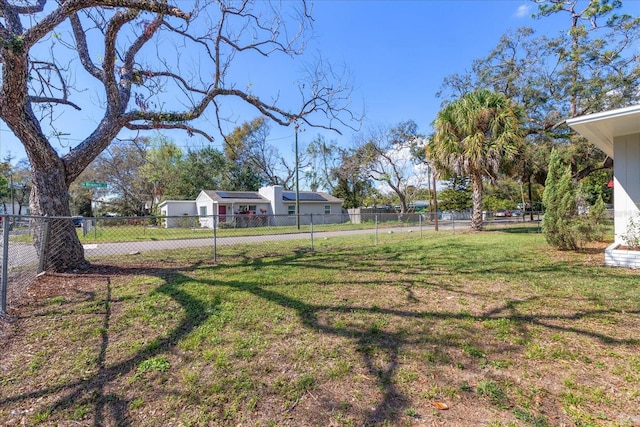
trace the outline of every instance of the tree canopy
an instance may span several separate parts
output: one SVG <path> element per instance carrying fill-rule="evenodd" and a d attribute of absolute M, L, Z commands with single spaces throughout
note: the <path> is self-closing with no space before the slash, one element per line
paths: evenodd
<path fill-rule="evenodd" d="M 250 106 L 258 113 L 283 126 L 300 123 L 306 126 L 333 129 L 350 124 L 354 116 L 349 110 L 350 84 L 320 59 L 315 66 L 306 66 L 308 74 L 292 84 L 293 92 L 282 103 L 281 87 L 257 91 L 249 82 L 237 80 L 236 65 L 242 57 L 267 61 L 276 56 L 295 57 L 302 54 L 313 18 L 305 1 L 279 3 L 240 1 L 175 2 L 148 0 L 54 1 L 41 0 L 33 2 L 0 1 L 0 117 L 24 146 L 32 171 L 31 213 L 38 215 L 70 216 L 68 188 L 86 167 L 125 129 L 133 132 L 157 129 L 175 129 L 212 139 L 212 130 L 199 126 L 198 119 L 205 117 L 222 130 L 222 123 L 230 117 L 225 107 L 234 103 Z M 66 242 L 64 251 L 48 250 L 47 269 L 66 270 L 86 265 L 82 248 L 70 220 L 59 236 Z M 75 146 L 62 156 L 57 153 L 49 138 L 64 132 L 63 124 L 85 117 L 88 104 L 96 126 Z"/>
<path fill-rule="evenodd" d="M 434 122 L 435 132 L 426 148 L 428 156 L 436 170 L 443 176 L 450 174 L 469 177 L 472 185 L 473 210 L 471 228 L 475 230 L 482 230 L 482 210 L 483 178 L 495 179 L 504 161 L 513 159 L 519 153 L 523 137 L 522 126 L 523 110 L 504 95 L 486 90 L 478 90 L 466 94 L 459 99 L 448 104 L 439 112 Z"/>
<path fill-rule="evenodd" d="M 640 39 L 640 17 L 618 13 L 622 5 L 622 0 L 536 0 L 538 8 L 535 15 L 539 19 L 555 19 L 566 24 L 558 33 L 537 34 L 532 28 L 525 27 L 504 34 L 498 44 L 488 55 L 473 62 L 470 72 L 450 75 L 444 81 L 440 95 L 448 102 L 476 89 L 488 89 L 501 93 L 523 106 L 526 116 L 524 123 L 529 147 L 517 173 L 525 183 L 532 179 L 539 184 L 544 184 L 551 150 L 555 147 L 562 158 L 570 165 L 574 181 L 580 180 L 595 171 L 611 167 L 612 163 L 601 151 L 571 131 L 565 123 L 566 119 L 587 114 L 640 103 L 640 58 L 637 53 L 637 46 Z"/>

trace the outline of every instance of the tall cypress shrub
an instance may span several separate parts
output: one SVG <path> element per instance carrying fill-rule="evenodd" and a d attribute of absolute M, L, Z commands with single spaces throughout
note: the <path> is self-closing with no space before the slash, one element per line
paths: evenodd
<path fill-rule="evenodd" d="M 547 178 L 543 195 L 543 203 L 545 207 L 545 212 L 542 223 L 542 230 L 548 243 L 562 250 L 577 250 L 577 231 L 575 227 L 574 220 L 577 216 L 576 189 L 572 181 L 570 169 L 562 164 L 557 151 L 553 150 L 551 154 Z"/>
<path fill-rule="evenodd" d="M 601 194 L 600 194 L 594 204 L 590 208 L 588 215 L 581 222 L 581 231 L 580 236 L 585 241 L 600 241 L 604 238 L 606 229 L 605 227 L 606 217 L 606 207 Z"/>

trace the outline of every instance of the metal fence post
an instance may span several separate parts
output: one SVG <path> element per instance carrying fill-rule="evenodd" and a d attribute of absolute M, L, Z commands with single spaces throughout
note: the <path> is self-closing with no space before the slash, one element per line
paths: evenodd
<path fill-rule="evenodd" d="M 0 315 L 7 314 L 7 304 L 8 282 L 8 261 L 9 239 L 9 235 L 10 229 L 7 216 L 3 216 L 1 217 L 3 228 L 3 237 L 2 270 L 0 288 Z"/>
<path fill-rule="evenodd" d="M 217 260 L 217 235 L 218 217 L 217 215 L 213 215 L 212 221 L 213 225 L 213 261 L 216 262 Z"/>
<path fill-rule="evenodd" d="M 378 215 L 376 214 L 374 218 L 375 218 L 375 245 L 379 244 L 378 243 Z"/>
<path fill-rule="evenodd" d="M 49 219 L 46 217 L 42 218 L 43 223 L 42 230 L 40 238 L 41 238 L 39 256 L 38 274 L 42 273 L 45 269 L 45 262 L 47 254 L 47 249 L 49 237 L 49 226 L 50 228 Z"/>
<path fill-rule="evenodd" d="M 310 228 L 311 246 L 311 251 L 314 251 L 314 231 L 313 214 L 310 214 Z"/>

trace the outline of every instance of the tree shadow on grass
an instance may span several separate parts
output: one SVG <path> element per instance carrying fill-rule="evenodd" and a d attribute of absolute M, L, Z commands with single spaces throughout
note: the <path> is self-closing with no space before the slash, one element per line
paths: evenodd
<path fill-rule="evenodd" d="M 493 228 L 487 228 L 484 232 L 497 232 L 511 234 L 541 234 L 541 228 L 538 226 L 517 226 L 519 227 L 513 226 L 515 227 Z"/>
<path fill-rule="evenodd" d="M 96 360 L 97 372 L 85 379 L 80 379 L 64 384 L 18 395 L 0 398 L 0 405 L 21 401 L 28 401 L 52 394 L 63 394 L 40 412 L 52 414 L 74 406 L 86 404 L 94 406 L 94 426 L 110 425 L 127 426 L 132 425 L 126 416 L 129 402 L 112 393 L 105 393 L 105 386 L 122 376 L 134 371 L 141 362 L 165 352 L 176 345 L 180 340 L 206 321 L 212 311 L 210 303 L 205 303 L 183 291 L 180 286 L 183 280 L 191 280 L 183 271 L 197 269 L 198 263 L 185 269 L 167 268 L 128 268 L 94 265 L 87 274 L 97 276 L 105 280 L 105 295 L 102 301 L 104 307 L 101 333 L 101 342 Z M 144 346 L 131 357 L 112 366 L 106 366 L 106 355 L 109 344 L 109 330 L 111 317 L 112 293 L 111 275 L 124 275 L 133 276 L 143 274 L 152 275 L 163 279 L 164 283 L 155 289 L 155 291 L 169 296 L 179 304 L 185 313 L 184 319 L 169 333 L 161 338 L 157 338 Z M 100 298 L 95 293 L 92 298 Z M 107 414 L 113 419 L 107 420 Z"/>
<path fill-rule="evenodd" d="M 185 281 L 195 281 L 213 287 L 227 287 L 251 294 L 263 300 L 294 311 L 303 325 L 310 330 L 329 334 L 347 340 L 359 355 L 368 374 L 382 393 L 382 397 L 362 421 L 362 425 L 398 424 L 410 400 L 398 388 L 394 378 L 397 374 L 399 354 L 404 346 L 415 345 L 415 337 L 381 328 L 353 327 L 340 327 L 323 319 L 321 315 L 326 312 L 346 313 L 356 311 L 399 318 L 436 319 L 442 320 L 461 319 L 481 322 L 488 319 L 506 319 L 517 325 L 535 325 L 554 330 L 567 331 L 597 339 L 605 343 L 617 345 L 638 344 L 637 340 L 622 339 L 589 330 L 559 325 L 558 321 L 577 320 L 611 312 L 606 309 L 577 312 L 563 316 L 531 314 L 529 310 L 520 311 L 519 307 L 531 302 L 532 298 L 515 301 L 511 300 L 478 315 L 441 311 L 437 312 L 400 310 L 339 304 L 315 304 L 269 289 L 269 285 L 260 285 L 234 280 L 220 272 L 220 280 L 194 279 L 188 273 L 201 268 L 220 269 L 217 265 L 205 267 L 198 263 L 184 268 L 163 268 L 95 266 L 92 274 L 105 279 L 105 291 L 102 300 L 104 311 L 97 360 L 97 372 L 86 379 L 79 379 L 63 385 L 0 399 L 0 405 L 20 401 L 26 401 L 54 394 L 62 395 L 44 409 L 52 414 L 82 404 L 93 405 L 94 425 L 114 424 L 123 426 L 132 425 L 128 413 L 130 402 L 108 391 L 107 386 L 120 377 L 134 372 L 142 361 L 165 353 L 209 319 L 213 310 L 222 302 L 218 298 L 211 303 L 195 297 L 179 286 Z M 106 356 L 109 345 L 112 299 L 112 276 L 128 275 L 133 277 L 140 274 L 161 278 L 164 282 L 153 290 L 172 298 L 184 312 L 184 318 L 164 336 L 157 337 L 130 357 L 112 366 L 107 366 Z M 326 269 L 327 265 L 321 256 L 298 254 L 268 260 L 260 259 L 244 265 L 258 271 L 272 264 L 281 265 L 294 263 L 301 268 Z M 446 343 L 440 342 L 437 336 L 421 337 L 421 342 L 438 347 L 460 347 L 460 340 Z M 419 299 L 409 291 L 406 297 L 414 302 Z M 87 293 L 87 298 L 100 299 L 101 295 Z M 376 266 L 372 264 L 361 268 L 374 270 Z M 371 285 L 380 285 L 388 283 L 375 281 Z M 639 315 L 637 310 L 626 314 Z M 433 283 L 428 286 L 446 286 Z"/>
<path fill-rule="evenodd" d="M 210 281 L 204 280 L 203 283 L 213 286 L 228 286 L 252 294 L 264 300 L 295 311 L 302 324 L 311 330 L 339 337 L 351 341 L 351 347 L 360 355 L 370 377 L 375 380 L 378 389 L 382 391 L 382 397 L 363 421 L 363 425 L 378 425 L 388 423 L 396 425 L 401 422 L 404 411 L 409 408 L 410 399 L 397 388 L 395 380 L 399 363 L 398 359 L 403 347 L 415 344 L 416 337 L 407 335 L 404 331 L 394 332 L 388 331 L 383 328 L 366 327 L 358 328 L 331 325 L 320 318 L 320 314 L 325 312 L 346 313 L 358 311 L 370 314 L 391 316 L 395 318 L 409 318 L 447 321 L 453 319 L 480 322 L 491 319 L 506 319 L 513 322 L 521 337 L 526 335 L 525 326 L 537 325 L 551 330 L 571 332 L 596 339 L 606 344 L 621 345 L 638 345 L 639 339 L 622 339 L 588 330 L 574 327 L 564 327 L 556 324 L 557 320 L 576 321 L 608 313 L 607 309 L 586 311 L 562 316 L 557 314 L 539 315 L 523 314 L 519 311 L 519 307 L 531 302 L 531 299 L 505 301 L 504 305 L 487 311 L 479 315 L 472 315 L 464 313 L 399 310 L 347 305 L 330 305 L 314 304 L 268 289 L 268 285 L 259 285 L 233 281 Z M 461 346 L 462 342 L 443 343 L 436 337 L 422 337 L 420 339 L 422 343 L 441 349 L 446 346 L 457 348 Z M 636 315 L 640 314 L 640 309 L 628 314 Z"/>
<path fill-rule="evenodd" d="M 179 341 L 208 320 L 213 307 L 179 288 L 182 280 L 192 280 L 185 272 L 198 268 L 194 265 L 186 269 L 161 269 L 94 266 L 105 285 L 104 297 L 94 292 L 89 298 L 93 300 L 102 298 L 103 308 L 99 350 L 96 359 L 97 372 L 86 379 L 77 379 L 68 383 L 22 394 L 0 398 L 0 405 L 22 401 L 31 401 L 51 395 L 60 395 L 39 412 L 51 415 L 83 405 L 93 405 L 93 425 L 99 426 L 114 424 L 120 426 L 133 425 L 127 414 L 131 403 L 114 393 L 107 391 L 108 385 L 121 377 L 134 372 L 143 361 L 166 352 L 177 345 Z M 385 422 L 397 422 L 408 399 L 394 387 L 393 376 L 397 368 L 399 348 L 406 342 L 401 334 L 376 330 L 336 328 L 319 322 L 317 317 L 318 311 L 331 310 L 350 310 L 356 308 L 314 305 L 261 287 L 235 281 L 201 281 L 200 283 L 215 286 L 223 286 L 247 292 L 265 300 L 295 311 L 303 325 L 312 330 L 335 335 L 352 340 L 354 350 L 359 352 L 370 376 L 375 379 L 379 389 L 383 391 L 383 396 L 363 425 L 375 425 Z M 184 310 L 185 318 L 164 337 L 153 340 L 124 361 L 108 367 L 106 357 L 109 344 L 112 298 L 112 288 L 111 275 L 141 275 L 151 275 L 162 278 L 165 282 L 154 290 L 171 297 Z M 376 363 L 373 353 L 384 353 L 385 364 Z"/>

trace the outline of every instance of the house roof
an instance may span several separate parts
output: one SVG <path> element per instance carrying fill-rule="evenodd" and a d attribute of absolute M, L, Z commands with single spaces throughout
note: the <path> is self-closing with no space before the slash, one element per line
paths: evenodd
<path fill-rule="evenodd" d="M 182 203 L 187 204 L 192 204 L 195 202 L 192 200 L 165 200 L 159 203 L 158 202 L 158 207 L 171 203 L 172 204 Z"/>
<path fill-rule="evenodd" d="M 614 138 L 622 136 L 640 133 L 640 105 L 637 105 L 573 118 L 566 121 L 568 125 L 602 150 L 612 159 L 614 155 L 613 144 Z"/>
<path fill-rule="evenodd" d="M 303 203 L 342 203 L 343 200 L 330 195 L 328 193 L 322 192 L 300 191 L 299 194 L 299 201 Z M 296 193 L 293 191 L 283 191 L 283 202 L 295 202 L 296 198 Z"/>
<path fill-rule="evenodd" d="M 258 204 L 266 204 L 270 203 L 269 199 L 258 192 L 250 191 L 234 191 L 212 190 L 202 190 L 211 200 L 218 203 L 239 204 L 245 204 L 249 205 Z M 299 201 L 302 203 L 342 203 L 343 200 L 330 195 L 324 192 L 299 191 Z M 286 203 L 290 202 L 293 203 L 296 199 L 296 193 L 292 191 L 284 191 L 282 194 L 282 202 Z"/>
<path fill-rule="evenodd" d="M 249 205 L 258 204 L 270 204 L 269 200 L 257 192 L 249 191 L 233 191 L 211 190 L 202 190 L 212 201 L 220 203 L 239 204 L 245 204 Z"/>

